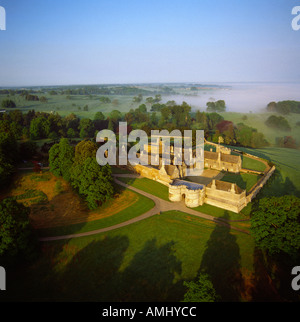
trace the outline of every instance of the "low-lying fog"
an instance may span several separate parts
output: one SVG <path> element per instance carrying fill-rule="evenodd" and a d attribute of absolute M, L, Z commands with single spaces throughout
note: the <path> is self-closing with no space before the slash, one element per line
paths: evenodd
<path fill-rule="evenodd" d="M 184 101 L 191 105 L 193 111 L 197 110 L 206 111 L 206 102 L 211 101 L 224 100 L 227 107 L 227 111 L 232 112 L 238 112 L 249 113 L 250 111 L 255 112 L 261 112 L 267 105 L 270 101 L 295 100 L 300 101 L 300 83 L 290 83 L 274 84 L 270 83 L 266 84 L 248 83 L 230 83 L 226 84 L 217 84 L 219 85 L 230 86 L 230 88 L 213 89 L 209 90 L 203 90 L 196 92 L 197 96 L 180 95 L 170 96 L 163 96 L 163 103 L 173 99 L 177 104 L 181 104 Z"/>

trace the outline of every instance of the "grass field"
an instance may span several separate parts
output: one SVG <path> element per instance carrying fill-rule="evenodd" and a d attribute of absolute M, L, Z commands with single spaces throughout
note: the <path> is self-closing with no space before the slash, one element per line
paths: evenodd
<path fill-rule="evenodd" d="M 266 165 L 260 161 L 258 160 L 253 159 L 243 155 L 242 158 L 242 168 L 247 169 L 263 172 L 266 170 Z"/>
<path fill-rule="evenodd" d="M 36 111 L 45 112 L 56 112 L 63 116 L 69 115 L 70 113 L 74 113 L 80 117 L 93 119 L 96 112 L 100 111 L 106 115 L 108 115 L 112 110 L 116 109 L 123 113 L 123 112 L 127 112 L 132 108 L 137 108 L 139 104 L 132 102 L 133 96 L 117 95 L 104 95 L 112 99 L 110 101 L 117 100 L 116 104 L 110 103 L 102 103 L 99 99 L 101 95 L 71 95 L 69 100 L 66 95 L 51 95 L 45 95 L 49 102 L 44 103 L 37 101 L 27 101 L 18 95 L 10 97 L 15 103 L 17 107 L 9 110 L 19 109 L 23 112 L 33 109 Z M 6 95 L 0 95 L 0 104 L 3 99 L 7 98 Z M 88 111 L 84 111 L 84 106 L 88 105 Z"/>
<path fill-rule="evenodd" d="M 261 177 L 261 176 L 254 174 L 245 173 L 237 174 L 231 173 L 227 173 L 223 176 L 222 181 L 233 183 L 236 183 L 240 188 L 247 191 L 248 192 L 257 182 Z"/>
<path fill-rule="evenodd" d="M 271 147 L 260 149 L 239 148 L 233 147 L 239 150 L 252 154 L 267 160 L 271 161 L 275 164 L 276 168 L 276 172 L 270 179 L 265 186 L 262 191 L 264 196 L 279 196 L 287 194 L 294 194 L 300 197 L 300 150 Z"/>
<path fill-rule="evenodd" d="M 139 179 L 131 178 L 124 178 L 120 177 L 117 179 L 134 187 L 149 193 L 160 198 L 164 200 L 169 201 L 169 192 L 168 187 L 160 183 L 153 180 L 151 180 L 147 178 L 137 178 Z"/>
<path fill-rule="evenodd" d="M 43 244 L 42 254 L 36 262 L 26 268 L 18 269 L 10 273 L 8 282 L 10 286 L 5 295 L 9 299 L 29 301 L 35 300 L 76 301 L 181 301 L 186 290 L 182 281 L 194 279 L 201 269 L 209 273 L 217 291 L 224 301 L 228 300 L 249 299 L 255 271 L 253 266 L 255 261 L 253 240 L 250 236 L 230 231 L 227 227 L 217 225 L 213 223 L 178 212 L 167 212 L 123 228 L 103 234 L 64 241 L 53 242 Z"/>

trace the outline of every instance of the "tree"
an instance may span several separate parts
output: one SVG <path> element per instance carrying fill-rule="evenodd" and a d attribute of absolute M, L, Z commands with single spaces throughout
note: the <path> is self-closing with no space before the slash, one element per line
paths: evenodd
<path fill-rule="evenodd" d="M 219 100 L 216 102 L 207 102 L 207 111 L 210 112 L 225 112 L 226 108 L 225 101 L 223 100 Z"/>
<path fill-rule="evenodd" d="M 277 112 L 284 115 L 291 113 L 300 113 L 300 103 L 299 101 L 287 100 L 286 101 L 274 102 L 270 102 L 267 106 L 267 110 L 273 112 Z"/>
<path fill-rule="evenodd" d="M 80 123 L 80 119 L 73 113 L 70 114 L 64 118 L 65 126 L 67 129 L 71 128 L 75 131 L 77 131 L 79 127 Z"/>
<path fill-rule="evenodd" d="M 79 180 L 79 193 L 85 196 L 89 209 L 94 209 L 109 199 L 113 196 L 114 190 L 112 183 L 111 169 L 110 165 L 100 166 L 97 162 L 95 158 L 89 157 L 83 162 L 81 174 Z"/>
<path fill-rule="evenodd" d="M 102 95 L 99 99 L 101 103 L 105 103 L 106 104 L 111 103 L 111 102 L 110 98 L 103 96 Z"/>
<path fill-rule="evenodd" d="M 260 148 L 269 146 L 269 143 L 265 138 L 263 133 L 255 131 L 253 131 L 252 134 L 251 141 L 251 145 L 249 145 L 253 148 Z"/>
<path fill-rule="evenodd" d="M 143 98 L 142 94 L 138 94 L 138 96 L 134 96 L 133 98 L 133 102 L 136 103 L 140 103 L 143 99 Z"/>
<path fill-rule="evenodd" d="M 98 149 L 98 146 L 93 142 L 89 140 L 85 140 L 78 143 L 75 148 L 74 161 L 76 163 L 78 163 L 82 165 L 87 158 L 91 157 L 96 158 L 96 154 Z"/>
<path fill-rule="evenodd" d="M 28 141 L 22 142 L 20 145 L 19 152 L 20 150 L 20 157 L 25 160 L 31 159 L 36 153 L 37 151 L 38 146 L 37 146 L 36 142 L 29 140 Z"/>
<path fill-rule="evenodd" d="M 142 113 L 147 113 L 147 108 L 145 104 L 141 104 L 138 108 L 138 111 Z"/>
<path fill-rule="evenodd" d="M 109 118 L 115 123 L 116 123 L 122 119 L 122 115 L 120 111 L 118 110 L 114 110 L 109 114 Z"/>
<path fill-rule="evenodd" d="M 27 259 L 33 255 L 35 245 L 32 230 L 30 225 L 29 218 L 30 209 L 12 198 L 7 198 L 0 202 L 0 258 L 8 260 L 12 260 L 19 256 L 25 257 Z"/>
<path fill-rule="evenodd" d="M 16 162 L 17 162 L 19 158 L 19 154 L 17 142 L 14 136 L 10 135 L 10 133 L 8 132 L 0 132 L 0 188 L 4 188 L 9 182 L 9 180 L 14 171 L 14 166 Z"/>
<path fill-rule="evenodd" d="M 9 183 L 9 179 L 10 179 L 14 171 L 14 167 L 7 159 L 4 155 L 0 153 L 0 189 L 1 189 L 8 186 L 6 185 Z"/>
<path fill-rule="evenodd" d="M 55 141 L 59 139 L 59 138 L 58 134 L 54 131 L 52 131 L 48 136 L 48 138 L 52 140 L 53 141 Z"/>
<path fill-rule="evenodd" d="M 288 122 L 284 117 L 280 116 L 279 117 L 275 115 L 271 115 L 266 121 L 265 124 L 269 127 L 280 130 L 285 131 L 291 131 L 291 127 Z"/>
<path fill-rule="evenodd" d="M 74 161 L 70 170 L 71 179 L 71 183 L 74 188 L 79 189 L 80 184 L 81 180 L 81 176 L 83 164 L 87 158 L 96 158 L 96 153 L 98 148 L 96 144 L 94 142 L 87 140 L 78 143 L 75 148 Z"/>
<path fill-rule="evenodd" d="M 114 131 L 114 124 L 111 118 L 109 118 L 108 127 L 109 130 Z"/>
<path fill-rule="evenodd" d="M 3 108 L 15 108 L 16 106 L 15 102 L 9 99 L 6 99 L 2 101 L 1 106 Z"/>
<path fill-rule="evenodd" d="M 210 130 L 211 130 L 215 129 L 216 125 L 217 124 L 223 120 L 225 119 L 219 114 L 215 112 L 212 113 L 207 113 L 206 116 L 208 119 L 208 125 Z"/>
<path fill-rule="evenodd" d="M 74 154 L 74 150 L 72 146 L 70 146 L 68 139 L 64 138 L 62 138 L 58 144 L 53 145 L 49 151 L 49 164 L 50 170 L 54 175 L 58 176 L 62 176 L 65 180 L 70 181 L 70 171 L 73 164 Z"/>
<path fill-rule="evenodd" d="M 156 94 L 154 99 L 153 102 L 155 103 L 159 103 L 162 99 L 161 94 Z"/>
<path fill-rule="evenodd" d="M 154 101 L 153 97 L 150 97 L 146 98 L 146 103 L 151 104 L 155 103 L 154 102 Z"/>
<path fill-rule="evenodd" d="M 45 103 L 49 102 L 48 101 L 48 99 L 44 96 L 42 96 L 39 98 L 40 102 Z"/>
<path fill-rule="evenodd" d="M 103 113 L 101 112 L 97 112 L 94 117 L 94 121 L 104 121 L 105 119 L 105 117 Z"/>
<path fill-rule="evenodd" d="M 279 147 L 288 148 L 297 149 L 298 146 L 296 140 L 291 136 L 286 136 L 282 137 L 276 138 L 276 143 Z"/>
<path fill-rule="evenodd" d="M 162 108 L 161 111 L 162 120 L 163 122 L 167 122 L 170 116 L 171 116 L 171 112 L 170 108 L 166 106 L 167 107 Z"/>
<path fill-rule="evenodd" d="M 255 239 L 257 246 L 264 250 L 268 251 L 271 255 L 282 252 L 286 253 L 292 256 L 299 253 L 300 249 L 300 199 L 294 196 L 287 196 L 265 198 L 261 199 L 256 205 L 251 218 L 251 231 Z"/>
<path fill-rule="evenodd" d="M 218 299 L 218 297 L 211 281 L 210 280 L 208 275 L 204 273 L 200 273 L 196 282 L 193 281 L 189 282 L 184 281 L 184 287 L 185 285 L 188 289 L 188 290 L 184 296 L 184 298 L 183 302 L 216 302 Z"/>
<path fill-rule="evenodd" d="M 61 176 L 60 163 L 59 154 L 60 150 L 59 148 L 59 144 L 55 144 L 50 148 L 49 153 L 49 163 L 50 171 L 56 176 Z"/>
<path fill-rule="evenodd" d="M 69 128 L 67 132 L 67 137 L 70 138 L 75 138 L 76 137 L 76 133 L 74 129 L 73 128 Z"/>
<path fill-rule="evenodd" d="M 79 131 L 80 129 L 80 137 L 84 139 L 85 138 L 89 137 L 93 137 L 93 136 L 95 132 L 95 127 L 93 121 L 87 118 L 85 118 L 80 120 Z"/>
<path fill-rule="evenodd" d="M 7 162 L 11 164 L 15 164 L 18 161 L 19 157 L 19 151 L 17 141 L 15 137 L 8 131 L 9 132 L 0 132 L 0 153 Z"/>
<path fill-rule="evenodd" d="M 43 116 L 39 116 L 39 117 L 32 119 L 30 123 L 30 138 L 33 140 L 41 139 L 43 138 L 47 138 L 50 132 L 50 123 L 48 119 L 47 119 Z"/>
<path fill-rule="evenodd" d="M 226 105 L 224 100 L 219 100 L 215 103 L 216 109 L 216 111 L 219 112 L 225 112 L 226 108 Z"/>

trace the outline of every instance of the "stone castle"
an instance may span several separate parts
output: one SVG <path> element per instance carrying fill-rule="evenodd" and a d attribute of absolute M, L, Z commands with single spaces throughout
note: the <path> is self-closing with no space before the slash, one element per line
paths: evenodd
<path fill-rule="evenodd" d="M 169 188 L 169 201 L 178 202 L 184 200 L 186 206 L 191 208 L 200 206 L 204 204 L 208 204 L 238 213 L 255 197 L 258 192 L 275 170 L 275 167 L 269 168 L 263 173 L 261 173 L 262 177 L 252 189 L 250 194 L 233 183 L 217 180 L 216 176 L 205 178 L 202 183 L 200 178 L 200 182 L 192 182 L 192 178 L 187 176 L 187 166 L 183 161 L 181 165 L 175 165 L 173 156 L 171 151 L 171 165 L 166 165 L 160 161 L 158 166 L 146 165 L 137 165 L 133 166 L 133 170 L 142 176 L 161 183 L 165 185 Z M 216 146 L 216 152 L 211 151 L 204 151 L 204 174 L 209 172 L 217 173 L 221 171 L 225 171 L 237 174 L 245 171 L 242 167 L 242 160 L 240 155 L 233 155 L 231 150 L 220 145 L 206 142 Z M 152 147 L 148 144 L 148 153 L 151 152 L 151 148 L 158 149 L 158 146 Z M 248 172 L 252 170 L 245 170 Z"/>

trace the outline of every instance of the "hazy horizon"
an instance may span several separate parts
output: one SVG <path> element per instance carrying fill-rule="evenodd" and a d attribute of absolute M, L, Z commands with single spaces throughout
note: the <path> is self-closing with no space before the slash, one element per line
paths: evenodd
<path fill-rule="evenodd" d="M 300 101 L 300 83 L 262 83 L 244 83 L 231 83 L 232 87 L 231 89 L 216 89 L 201 93 L 197 96 L 186 96 L 182 95 L 179 99 L 178 95 L 174 96 L 165 96 L 163 101 L 172 100 L 174 99 L 177 103 L 184 101 L 191 105 L 193 110 L 197 110 L 206 111 L 206 103 L 211 100 L 224 100 L 226 104 L 226 112 L 242 112 L 246 113 L 253 112 L 261 112 L 266 108 L 267 104 L 273 101 L 293 100 Z"/>
<path fill-rule="evenodd" d="M 174 100 L 178 105 L 185 101 L 192 107 L 192 111 L 206 111 L 206 102 L 211 101 L 224 100 L 226 104 L 226 112 L 241 112 L 245 113 L 254 112 L 265 112 L 265 109 L 268 103 L 274 101 L 293 100 L 300 101 L 300 82 L 283 82 L 281 83 L 269 82 L 186 82 L 171 83 L 163 82 L 164 83 L 157 82 L 155 83 L 151 83 L 97 84 L 79 84 L 61 85 L 39 86 L 30 86 L 10 87 L 13 88 L 33 88 L 38 89 L 43 87 L 48 88 L 70 87 L 93 86 L 135 86 L 144 86 L 146 90 L 148 85 L 149 89 L 155 85 L 183 85 L 204 85 L 212 86 L 195 92 L 190 91 L 188 96 L 187 94 L 162 95 L 162 103 L 165 103 L 170 100 Z M 152 95 L 144 95 L 144 99 Z M 1 88 L 10 88 L 8 87 L 0 87 Z M 217 86 L 221 87 L 213 87 Z"/>

